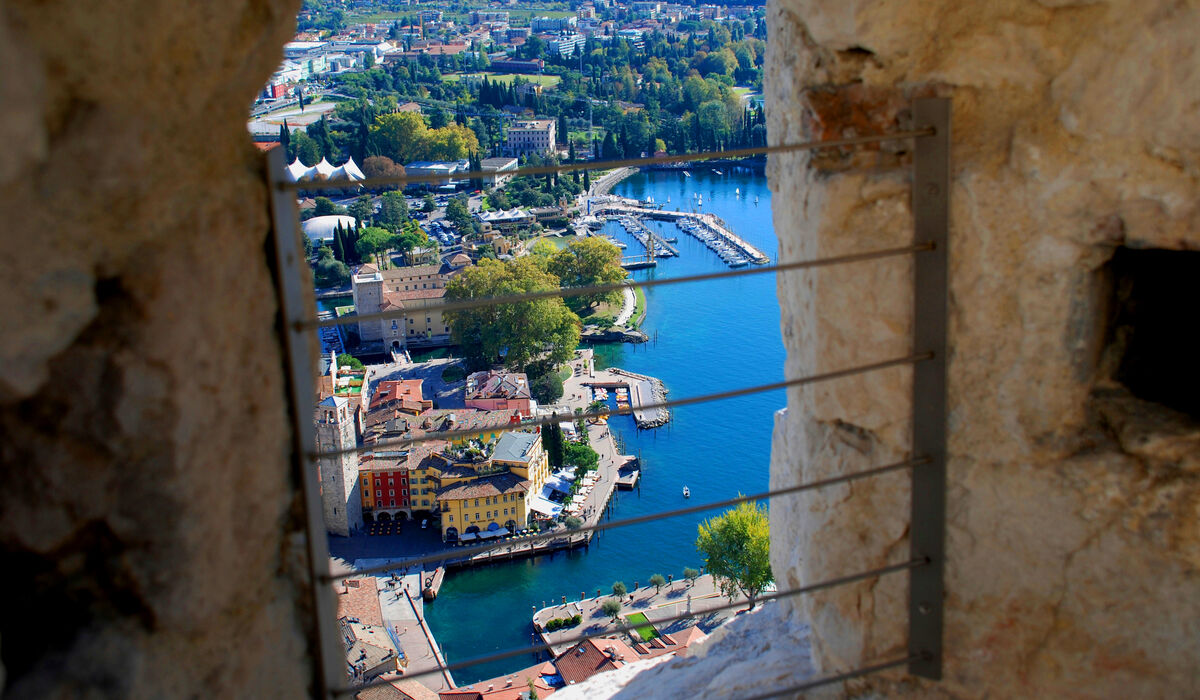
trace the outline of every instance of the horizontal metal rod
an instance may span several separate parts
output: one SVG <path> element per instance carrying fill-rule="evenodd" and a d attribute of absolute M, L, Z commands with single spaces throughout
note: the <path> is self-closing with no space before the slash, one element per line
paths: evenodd
<path fill-rule="evenodd" d="M 779 497 L 872 477 L 929 463 L 928 457 L 918 457 L 860 471 L 805 483 L 780 489 L 677 509 L 604 522 L 578 528 L 569 532 L 537 535 L 521 540 L 519 544 L 537 544 L 567 537 L 574 538 L 590 533 L 641 524 L 674 517 L 734 506 L 743 503 Z M 402 559 L 395 563 L 379 565 L 348 573 L 332 574 L 325 578 L 327 582 L 407 568 L 430 563 L 442 563 L 449 559 L 455 560 L 512 547 L 512 542 L 476 545 L 458 550 L 451 554 L 442 553 Z"/>
<path fill-rule="evenodd" d="M 921 657 L 911 656 L 884 662 L 878 663 L 834 675 L 815 679 L 793 686 L 763 694 L 751 696 L 745 700 L 765 700 L 803 691 L 872 674 L 887 669 L 905 665 Z"/>
<path fill-rule="evenodd" d="M 932 243 L 920 243 L 912 245 L 799 261 L 669 278 L 658 278 L 579 287 L 563 287 L 508 296 L 458 300 L 415 309 L 423 313 L 456 311 L 511 304 L 541 299 L 601 294 L 629 288 L 648 288 L 668 285 L 823 267 L 860 262 L 931 251 L 935 249 Z M 414 309 L 352 315 L 322 320 L 297 321 L 295 326 L 300 329 L 321 328 L 403 318 L 412 315 Z"/>
<path fill-rule="evenodd" d="M 908 356 L 762 385 L 758 385 L 698 396 L 660 402 L 633 407 L 564 414 L 557 413 L 518 424 L 448 431 L 412 437 L 381 440 L 371 444 L 337 450 L 315 451 L 306 454 L 310 461 L 353 453 L 370 452 L 386 448 L 392 449 L 408 447 L 424 442 L 452 440 L 502 431 L 529 429 L 569 421 L 605 418 L 614 415 L 630 415 L 637 411 L 652 411 L 726 399 L 836 379 L 933 359 L 933 353 L 925 352 Z"/>
<path fill-rule="evenodd" d="M 765 603 L 849 584 L 883 575 L 896 573 L 927 565 L 929 559 L 918 559 L 885 566 L 784 591 L 756 597 L 756 602 Z M 502 660 L 518 656 L 546 651 L 553 653 L 552 645 L 542 643 L 526 647 L 516 648 L 437 667 L 403 676 L 408 679 Z M 655 624 L 660 625 L 733 609 L 746 605 L 746 601 L 738 601 L 696 612 L 689 612 L 656 620 Z M 578 635 L 561 641 L 553 646 L 573 645 L 583 641 L 613 635 L 612 631 Z M 338 695 L 352 694 L 375 685 L 383 685 L 387 681 L 377 681 L 359 686 L 336 689 L 332 692 Z"/>
<path fill-rule="evenodd" d="M 484 179 L 497 176 L 533 176 L 589 170 L 606 170 L 615 168 L 691 162 L 718 159 L 734 159 L 781 153 L 861 145 L 933 135 L 934 129 L 919 129 L 889 133 L 820 141 L 811 141 L 776 145 L 670 155 L 525 167 L 510 171 L 473 171 L 461 173 L 368 178 L 356 181 L 338 180 L 283 182 L 276 184 L 282 189 L 295 191 L 306 190 L 334 190 L 435 183 L 451 180 Z"/>

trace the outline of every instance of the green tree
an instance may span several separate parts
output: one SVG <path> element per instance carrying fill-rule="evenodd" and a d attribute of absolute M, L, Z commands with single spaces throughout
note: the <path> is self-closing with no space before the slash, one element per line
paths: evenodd
<path fill-rule="evenodd" d="M 564 394 L 564 385 L 555 372 L 550 371 L 530 380 L 530 387 L 533 398 L 543 405 L 553 404 Z M 560 465 L 562 458 L 562 453 L 560 448 Z"/>
<path fill-rule="evenodd" d="M 656 594 L 660 591 L 662 586 L 666 584 L 666 579 L 660 574 L 656 573 L 650 577 L 649 582 L 650 584 L 655 586 L 656 590 Z"/>
<path fill-rule="evenodd" d="M 558 423 L 553 423 L 542 427 L 542 435 L 543 445 L 548 457 L 550 464 L 555 467 L 561 467 L 563 464 L 563 438 L 561 428 Z M 537 400 L 541 403 L 540 399 Z"/>
<path fill-rule="evenodd" d="M 355 244 L 355 249 L 360 259 L 365 260 L 373 257 L 378 260 L 380 254 L 392 248 L 395 242 L 393 235 L 384 228 L 374 227 L 364 227 L 359 232 L 359 237 Z"/>
<path fill-rule="evenodd" d="M 320 196 L 315 198 L 314 203 L 314 211 L 316 216 L 337 215 L 347 213 L 344 208 L 335 204 L 327 197 Z"/>
<path fill-rule="evenodd" d="M 751 610 L 754 606 L 755 598 L 774 580 L 769 561 L 769 523 L 767 510 L 754 503 L 746 502 L 699 525 L 696 549 L 703 555 L 707 572 L 713 575 L 723 593 L 732 600 L 739 592 L 748 598 Z"/>
<path fill-rule="evenodd" d="M 575 516 L 568 516 L 564 521 L 566 527 L 570 530 L 575 530 L 582 526 L 583 520 Z"/>
<path fill-rule="evenodd" d="M 694 585 L 695 580 L 700 576 L 700 572 L 694 568 L 686 567 L 683 571 L 684 577 L 689 581 L 689 585 Z"/>
<path fill-rule="evenodd" d="M 348 367 L 357 370 L 364 369 L 365 365 L 359 360 L 349 353 L 342 353 L 337 356 L 337 364 L 341 367 Z"/>
<path fill-rule="evenodd" d="M 393 191 L 382 195 L 380 201 L 380 210 L 377 218 L 380 225 L 394 233 L 398 232 L 409 219 L 409 212 L 406 200 L 402 193 Z"/>
<path fill-rule="evenodd" d="M 585 192 L 590 191 L 591 187 L 590 176 L 590 171 L 585 170 L 583 174 L 583 187 Z"/>
<path fill-rule="evenodd" d="M 549 261 L 548 270 L 558 277 L 562 287 L 582 287 L 613 284 L 625 279 L 627 272 L 620 266 L 620 250 L 606 240 L 596 237 L 589 237 L 571 242 Z M 613 291 L 576 296 L 565 298 L 568 306 L 577 311 L 593 307 L 602 302 L 615 303 L 621 299 L 621 292 Z"/>
<path fill-rule="evenodd" d="M 580 467 L 587 471 L 594 470 L 598 467 L 598 453 L 590 446 L 582 443 L 566 442 L 563 447 L 563 459 L 564 463 Z"/>
<path fill-rule="evenodd" d="M 447 312 L 451 322 L 454 342 L 463 349 L 468 363 L 473 369 L 490 366 L 500 358 L 508 368 L 523 370 L 536 361 L 555 367 L 570 359 L 580 340 L 580 321 L 559 298 L 541 298 Z M 447 286 L 447 301 L 500 298 L 532 292 L 553 290 L 558 286 L 556 278 L 543 270 L 531 259 L 524 257 L 503 262 L 486 260 L 466 269 Z"/>
<path fill-rule="evenodd" d="M 318 262 L 315 269 L 314 276 L 317 287 L 334 287 L 344 285 L 350 282 L 350 272 L 346 264 L 336 259 L 326 259 Z"/>
<path fill-rule="evenodd" d="M 373 213 L 373 207 L 371 203 L 371 198 L 367 195 L 363 195 L 359 197 L 347 207 L 347 213 L 355 218 L 359 224 L 366 224 Z"/>
<path fill-rule="evenodd" d="M 612 594 L 618 598 L 623 598 L 627 593 L 627 589 L 625 584 L 621 581 L 617 581 L 612 584 Z"/>
<path fill-rule="evenodd" d="M 617 621 L 622 610 L 622 605 L 619 599 L 613 598 L 609 598 L 602 603 L 601 610 L 606 616 L 610 617 L 613 622 Z"/>
<path fill-rule="evenodd" d="M 431 213 L 437 210 L 437 204 L 432 194 L 426 193 L 423 198 L 422 209 L 423 213 Z"/>

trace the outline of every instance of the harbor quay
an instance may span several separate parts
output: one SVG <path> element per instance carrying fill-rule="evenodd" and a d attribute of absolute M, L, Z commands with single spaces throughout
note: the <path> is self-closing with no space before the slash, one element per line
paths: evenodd
<path fill-rule="evenodd" d="M 652 585 L 640 585 L 641 581 L 630 583 L 628 592 L 620 598 L 622 609 L 616 621 L 601 610 L 604 602 L 617 597 L 606 591 L 610 583 L 589 598 L 584 590 L 572 596 L 562 595 L 557 603 L 533 611 L 532 623 L 540 640 L 550 648 L 555 657 L 567 650 L 583 635 L 628 636 L 632 643 L 650 643 L 653 637 L 665 633 L 672 635 L 696 626 L 707 633 L 738 613 L 739 608 L 713 609 L 730 605 L 730 599 L 722 594 L 711 574 L 704 574 L 692 581 L 676 578 L 657 589 Z M 581 623 L 549 630 L 550 619 L 569 620 L 578 614 Z M 646 620 L 629 621 L 629 616 L 645 615 Z M 744 596 L 738 595 L 731 603 L 748 602 Z M 689 613 L 696 616 L 677 620 L 672 618 Z"/>

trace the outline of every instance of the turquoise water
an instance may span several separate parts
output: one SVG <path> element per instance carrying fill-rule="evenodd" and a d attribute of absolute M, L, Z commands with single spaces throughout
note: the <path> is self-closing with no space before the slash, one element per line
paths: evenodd
<path fill-rule="evenodd" d="M 645 585 L 655 572 L 680 578 L 685 567 L 701 567 L 694 545 L 698 523 L 714 513 L 704 513 L 599 533 L 588 550 L 452 573 L 435 602 L 427 607 L 427 619 L 450 664 L 532 642 L 531 616 L 533 609 L 609 589 L 615 580 Z M 662 378 L 674 399 L 781 381 L 784 357 L 773 273 L 646 289 L 648 312 L 643 328 L 653 340 L 645 345 L 598 345 L 597 352 L 607 364 Z M 783 391 L 677 408 L 669 425 L 654 431 L 637 431 L 629 417 L 615 417 L 611 425 L 629 453 L 640 454 L 644 466 L 640 491 L 615 493 L 611 517 L 617 519 L 683 507 L 682 485 L 690 487 L 692 505 L 767 490 L 772 414 L 786 403 Z M 667 209 L 691 208 L 694 193 L 703 194 L 703 210 L 718 214 L 740 235 L 775 260 L 776 244 L 770 213 L 770 194 L 762 174 L 696 171 L 689 178 L 678 172 L 642 173 L 618 184 L 613 193 L 664 203 Z M 658 269 L 635 272 L 635 278 L 667 278 L 729 269 L 712 252 L 671 224 L 651 222 L 668 237 L 678 236 L 679 258 L 660 260 Z M 459 685 L 501 675 L 535 663 L 532 655 L 456 670 L 454 676 Z M 627 255 L 639 253 L 639 244 L 614 223 L 604 230 L 628 245 Z"/>

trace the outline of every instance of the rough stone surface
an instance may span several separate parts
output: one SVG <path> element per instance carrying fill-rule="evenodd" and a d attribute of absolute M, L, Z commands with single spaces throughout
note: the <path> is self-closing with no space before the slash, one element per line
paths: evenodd
<path fill-rule="evenodd" d="M 0 261 L 0 328 L 0 549 L 4 698 L 301 697 L 313 679 L 306 639 L 305 592 L 284 395 L 283 366 L 266 244 L 269 224 L 262 163 L 245 134 L 246 105 L 279 61 L 299 4 L 293 0 L 215 0 L 204 3 L 12 1 L 0 5 L 0 205 L 8 244 Z"/>
<path fill-rule="evenodd" d="M 778 143 L 910 127 L 912 97 L 939 94 L 953 98 L 949 416 L 948 548 L 945 681 L 916 684 L 897 672 L 854 683 L 842 692 L 947 697 L 1171 697 L 1199 692 L 1196 577 L 1200 553 L 1196 524 L 1200 506 L 1196 421 L 1132 397 L 1100 372 L 1108 299 L 1101 270 L 1118 246 L 1200 249 L 1199 162 L 1194 121 L 1200 90 L 1194 38 L 1200 19 L 1195 4 L 1170 2 L 988 3 L 780 0 L 770 5 L 769 132 Z M 902 145 L 774 159 L 770 173 L 782 261 L 902 244 L 912 239 L 908 148 Z M 782 276 L 778 285 L 789 375 L 802 375 L 907 354 L 911 327 L 911 261 L 897 259 Z M 771 483 L 778 487 L 902 459 L 908 451 L 910 372 L 893 370 L 790 391 L 788 414 L 777 423 Z M 773 543 L 773 561 L 782 588 L 805 584 L 907 559 L 908 478 L 895 475 L 796 497 L 772 506 Z M 893 575 L 796 600 L 796 614 L 811 621 L 815 661 L 824 673 L 905 655 L 907 577 Z"/>

